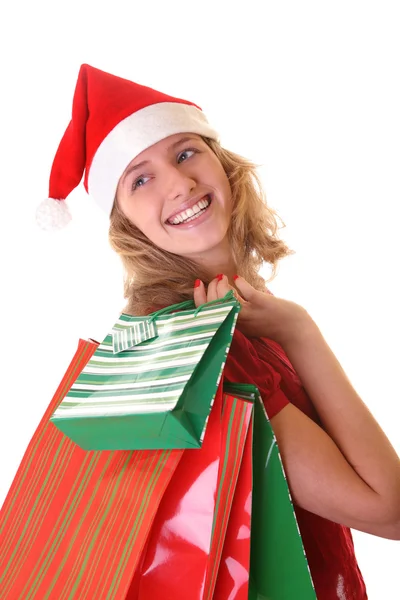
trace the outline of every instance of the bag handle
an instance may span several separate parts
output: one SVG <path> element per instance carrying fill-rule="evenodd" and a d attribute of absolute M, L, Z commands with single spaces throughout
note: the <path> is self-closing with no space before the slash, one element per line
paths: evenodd
<path fill-rule="evenodd" d="M 192 310 L 196 308 L 193 300 L 190 300 L 166 307 L 148 315 L 150 317 L 148 321 L 150 324 L 158 317 L 162 315 L 171 313 L 176 311 L 187 310 Z M 212 305 L 221 303 L 236 299 L 233 290 L 229 290 L 226 295 L 222 298 L 205 303 L 201 304 L 194 313 L 194 317 L 204 308 Z"/>
<path fill-rule="evenodd" d="M 122 329 L 118 328 L 113 328 L 112 333 L 112 341 L 113 353 L 117 354 L 145 342 L 158 337 L 158 333 L 155 319 L 161 315 L 168 314 L 175 311 L 186 310 L 193 310 L 195 307 L 193 300 L 190 300 L 163 308 L 149 315 L 141 317 L 133 322 L 127 327 Z M 234 300 L 238 304 L 232 289 L 222 298 L 200 305 L 194 313 L 195 318 L 199 312 L 206 307 Z"/>

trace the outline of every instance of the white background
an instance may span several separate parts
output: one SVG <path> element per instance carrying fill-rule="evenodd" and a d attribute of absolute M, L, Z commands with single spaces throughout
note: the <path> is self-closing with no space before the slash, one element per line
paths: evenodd
<path fill-rule="evenodd" d="M 69 200 L 75 223 L 59 234 L 44 234 L 34 227 L 34 209 L 47 194 L 48 179 L 53 156 L 70 117 L 72 97 L 80 64 L 86 63 L 199 104 L 220 131 L 224 145 L 259 162 L 270 205 L 277 209 L 287 225 L 281 234 L 298 253 L 282 262 L 278 278 L 269 286 L 274 293 L 304 305 L 321 329 L 357 389 L 399 453 L 399 271 L 400 245 L 398 229 L 400 190 L 399 166 L 400 150 L 400 23 L 398 2 L 340 0 L 332 1 L 160 2 L 48 2 L 25 2 L 1 4 L 1 113 L 0 155 L 1 159 L 1 323 L 3 342 L 0 442 L 1 460 L 0 497 L 3 501 L 25 449 L 76 348 L 78 337 L 102 340 L 123 306 L 121 269 L 107 242 L 107 220 L 80 188 Z M 400 564 L 400 543 L 354 532 L 357 556 L 372 600 L 400 598 L 397 570 Z"/>

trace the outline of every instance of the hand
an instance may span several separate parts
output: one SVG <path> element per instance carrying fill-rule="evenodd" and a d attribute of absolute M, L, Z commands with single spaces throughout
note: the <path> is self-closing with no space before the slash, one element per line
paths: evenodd
<path fill-rule="evenodd" d="M 223 275 L 212 280 L 209 284 L 207 291 L 202 281 L 194 290 L 194 300 L 196 307 L 204 303 L 223 298 L 232 288 L 241 306 L 237 324 L 238 329 L 249 338 L 256 337 L 264 337 L 269 338 L 283 345 L 296 335 L 301 325 L 309 316 L 305 309 L 297 304 L 254 289 L 242 276 L 235 279 L 236 290 L 230 285 L 227 277 Z"/>

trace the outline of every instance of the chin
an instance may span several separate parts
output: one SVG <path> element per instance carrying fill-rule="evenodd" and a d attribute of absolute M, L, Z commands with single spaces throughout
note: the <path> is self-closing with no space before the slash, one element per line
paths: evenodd
<path fill-rule="evenodd" d="M 180 244 L 178 248 L 173 252 L 183 257 L 190 259 L 194 259 L 202 255 L 208 255 L 213 252 L 215 252 L 218 248 L 223 243 L 225 236 L 224 237 L 220 237 L 214 240 L 208 238 L 206 239 L 194 240 L 189 244 L 186 245 Z"/>

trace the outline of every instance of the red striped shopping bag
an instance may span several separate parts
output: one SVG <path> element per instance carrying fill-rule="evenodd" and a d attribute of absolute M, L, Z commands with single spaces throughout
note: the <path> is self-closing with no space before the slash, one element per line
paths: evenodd
<path fill-rule="evenodd" d="M 97 343 L 80 340 L 77 351 L 27 449 L 3 506 L 0 518 L 0 587 L 2 600 L 23 600 L 53 598 L 58 600 L 107 598 L 118 599 L 125 597 L 161 498 L 182 456 L 182 450 L 112 451 L 84 451 L 57 429 L 48 419 L 51 415 L 97 347 Z"/>

